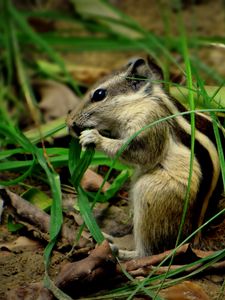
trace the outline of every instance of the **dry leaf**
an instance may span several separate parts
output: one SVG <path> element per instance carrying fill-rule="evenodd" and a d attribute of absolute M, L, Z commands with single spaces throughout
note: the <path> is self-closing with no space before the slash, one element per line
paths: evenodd
<path fill-rule="evenodd" d="M 39 93 L 41 98 L 40 101 L 39 106 L 43 113 L 45 121 L 49 121 L 67 115 L 68 111 L 74 108 L 81 100 L 65 85 L 61 83 L 51 80 L 40 80 L 33 83 L 35 90 Z"/>
<path fill-rule="evenodd" d="M 192 282 L 188 281 L 184 281 L 183 283 L 170 287 L 160 292 L 160 296 L 164 297 L 167 300 L 210 300 L 210 299 L 206 294 L 202 288 L 198 285 Z"/>
<path fill-rule="evenodd" d="M 0 249 L 2 250 L 6 249 L 13 252 L 24 251 L 38 250 L 36 249 L 40 247 L 41 247 L 39 243 L 40 242 L 34 241 L 24 236 L 20 236 L 15 240 L 11 242 L 3 243 L 0 244 Z"/>
<path fill-rule="evenodd" d="M 0 189 L 0 195 L 4 200 L 5 204 L 13 210 L 13 214 L 17 217 L 18 222 L 25 225 L 28 229 L 28 231 L 31 227 L 34 231 L 34 235 L 36 232 L 38 236 L 43 238 L 49 241 L 49 236 L 48 231 L 49 233 L 50 216 L 45 212 L 28 202 L 18 195 L 6 189 Z M 67 244 L 74 245 L 74 238 L 76 234 L 76 224 L 68 226 L 67 224 L 63 224 L 61 231 L 62 243 Z M 77 245 L 79 247 L 84 247 L 91 243 L 82 237 L 81 237 Z"/>
<path fill-rule="evenodd" d="M 81 181 L 81 185 L 85 190 L 94 191 L 98 191 L 103 181 L 103 177 L 90 169 L 87 169 Z M 105 192 L 110 186 L 111 185 L 107 182 L 103 185 L 102 192 Z"/>
<path fill-rule="evenodd" d="M 102 77 L 110 73 L 110 69 L 103 68 L 97 67 L 93 67 L 85 65 L 78 65 L 69 67 L 69 65 L 68 68 L 72 75 L 74 79 L 85 84 L 86 84 L 90 85 L 94 83 Z"/>
<path fill-rule="evenodd" d="M 90 17 L 99 21 L 99 18 L 96 18 L 96 16 L 100 16 L 103 17 L 101 21 L 100 22 L 111 29 L 113 31 L 120 34 L 121 35 L 137 38 L 141 37 L 141 33 L 136 30 L 115 22 L 108 21 L 107 18 L 111 18 L 115 20 L 116 21 L 124 21 L 122 16 L 118 13 L 106 3 L 100 0 L 96 0 L 94 1 L 90 0 L 82 1 L 78 0 L 74 0 L 75 8 L 76 6 L 76 11 L 80 14 L 85 17 Z"/>

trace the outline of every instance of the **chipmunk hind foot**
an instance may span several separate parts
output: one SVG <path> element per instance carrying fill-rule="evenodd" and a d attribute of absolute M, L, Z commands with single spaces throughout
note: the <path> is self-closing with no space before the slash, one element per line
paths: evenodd
<path fill-rule="evenodd" d="M 219 216 L 219 217 L 212 221 L 204 231 L 204 228 L 202 234 L 201 232 L 201 237 L 198 244 L 193 246 L 202 250 L 213 251 L 215 251 L 225 249 L 225 212 Z M 225 209 L 225 198 L 224 198 L 220 201 L 217 213 L 222 210 Z"/>

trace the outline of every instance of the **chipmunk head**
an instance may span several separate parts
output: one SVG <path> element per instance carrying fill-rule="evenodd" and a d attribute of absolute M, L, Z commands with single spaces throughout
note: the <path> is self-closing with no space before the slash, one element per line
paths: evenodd
<path fill-rule="evenodd" d="M 119 129 L 120 112 L 126 113 L 126 109 L 131 106 L 134 101 L 138 101 L 142 98 L 151 95 L 154 85 L 161 86 L 162 76 L 162 71 L 155 63 L 150 60 L 146 60 L 141 58 L 133 59 L 124 67 L 120 70 L 104 78 L 99 82 L 89 91 L 79 107 L 70 112 L 67 119 L 67 123 L 71 131 L 78 136 L 83 130 L 96 128 L 102 135 L 107 135 L 116 136 L 116 133 Z"/>

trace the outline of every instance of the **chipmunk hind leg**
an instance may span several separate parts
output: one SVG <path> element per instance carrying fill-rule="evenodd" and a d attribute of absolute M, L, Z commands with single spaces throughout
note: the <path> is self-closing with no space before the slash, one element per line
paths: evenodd
<path fill-rule="evenodd" d="M 150 255 L 173 248 L 176 242 L 178 232 L 182 214 L 186 187 L 175 179 L 171 178 L 169 174 L 161 168 L 149 174 L 145 174 L 138 179 L 132 188 L 131 195 L 133 201 L 134 217 L 134 233 L 135 245 L 138 256 L 143 256 Z M 190 220 L 190 215 L 191 207 L 187 213 L 185 225 L 183 229 L 185 236 L 192 231 L 192 223 Z"/>

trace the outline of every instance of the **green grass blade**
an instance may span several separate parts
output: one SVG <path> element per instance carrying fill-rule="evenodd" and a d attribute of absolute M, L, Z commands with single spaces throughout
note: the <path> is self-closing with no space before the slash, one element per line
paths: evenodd
<path fill-rule="evenodd" d="M 210 107 L 206 105 L 206 101 L 204 93 L 202 93 L 202 89 L 198 88 L 198 89 L 195 88 L 191 90 L 194 94 L 194 97 L 196 105 L 200 108 L 223 108 L 225 107 L 225 87 L 221 85 L 219 88 L 216 86 L 205 86 L 204 84 L 204 88 L 206 92 L 210 98 Z M 170 88 L 170 92 L 172 96 L 178 100 L 186 106 L 187 104 L 188 94 L 190 90 L 185 87 L 177 85 L 175 85 Z M 194 72 L 195 77 L 196 76 L 196 72 Z M 194 67 L 192 66 L 193 71 L 194 71 Z"/>
<path fill-rule="evenodd" d="M 25 153 L 23 149 L 19 148 L 21 149 L 14 149 L 6 150 L 2 150 L 0 153 L 0 160 L 2 160 L 10 157 L 15 154 L 18 154 Z M 1 130 L 1 126 L 0 124 L 0 128 Z"/>
<path fill-rule="evenodd" d="M 224 134 L 220 134 L 219 124 L 220 124 L 215 114 L 215 112 L 210 112 L 210 115 L 212 119 L 213 128 L 216 140 L 218 153 L 220 162 L 221 170 L 222 177 L 224 190 L 225 190 L 225 167 L 224 148 L 225 143 L 224 140 Z M 211 96 L 208 95 L 207 91 L 204 86 L 204 84 L 201 78 L 198 73 L 196 68 L 193 68 L 196 76 L 198 80 L 199 87 L 203 96 L 205 100 L 206 104 L 207 107 L 211 107 L 211 105 L 215 95 L 218 94 L 218 90 L 213 93 L 215 94 Z M 224 113 L 225 111 L 225 104 L 224 106 Z M 223 143 L 222 141 L 223 139 Z"/>
<path fill-rule="evenodd" d="M 77 161 L 76 169 L 75 167 L 73 170 L 73 171 L 72 175 L 71 180 L 74 186 L 74 187 L 78 187 L 79 184 L 84 174 L 84 173 L 90 164 L 93 156 L 94 154 L 94 147 L 88 147 L 81 157 L 79 161 Z M 71 163 L 70 164 L 71 166 Z"/>
<path fill-rule="evenodd" d="M 68 165 L 70 173 L 70 174 L 74 174 L 75 170 L 77 167 L 79 163 L 81 152 L 81 147 L 78 139 L 72 138 L 70 143 L 69 152 L 69 156 Z"/>
<path fill-rule="evenodd" d="M 25 199 L 37 207 L 42 210 L 47 211 L 49 210 L 52 204 L 52 198 L 51 198 L 45 193 L 39 189 L 37 188 L 32 187 L 27 190 L 21 195 L 23 199 Z"/>
<path fill-rule="evenodd" d="M 79 185 L 77 189 L 78 195 L 78 203 L 81 214 L 82 217 L 85 222 L 86 225 L 90 231 L 91 234 L 98 244 L 100 244 L 103 242 L 104 238 L 99 227 L 96 222 L 95 218 L 94 218 L 92 210 L 86 194 L 81 188 Z"/>
<path fill-rule="evenodd" d="M 71 175 L 71 179 L 72 183 L 77 191 L 78 195 L 78 203 L 80 211 L 84 221 L 92 235 L 95 240 L 100 244 L 104 239 L 100 229 L 96 222 L 95 218 L 93 216 L 92 210 L 88 200 L 87 195 L 80 186 L 80 181 L 84 173 L 90 164 L 94 154 L 94 147 L 92 146 L 88 147 L 84 153 L 80 157 L 81 151 L 81 147 L 77 140 L 71 142 L 70 147 L 70 151 L 69 156 L 71 160 L 69 163 L 69 167 L 70 171 L 72 171 Z M 82 226 L 81 230 L 84 228 Z"/>
<path fill-rule="evenodd" d="M 61 194 L 60 183 L 59 175 L 50 169 L 42 152 L 37 148 L 33 145 L 31 143 L 22 133 L 17 131 L 16 129 L 12 129 L 12 127 L 7 127 L 1 124 L 0 129 L 5 136 L 8 136 L 21 146 L 23 147 L 25 151 L 32 154 L 38 162 L 45 172 L 48 178 L 52 193 L 53 203 L 51 207 L 50 233 L 51 240 L 45 251 L 45 264 L 47 268 L 49 262 L 50 254 L 61 228 L 62 222 Z"/>
<path fill-rule="evenodd" d="M 63 117 L 56 120 L 52 121 L 49 122 L 40 126 L 39 129 L 32 129 L 25 132 L 24 133 L 25 136 L 34 144 L 35 144 L 49 137 L 55 138 L 57 137 L 64 136 L 68 134 L 65 122 L 65 117 Z"/>
<path fill-rule="evenodd" d="M 12 19 L 33 43 L 35 45 L 40 48 L 40 50 L 44 51 L 49 57 L 59 65 L 62 71 L 65 75 L 67 79 L 67 80 L 78 94 L 80 94 L 79 88 L 78 87 L 75 83 L 71 76 L 67 71 L 65 67 L 64 63 L 60 56 L 57 53 L 57 52 L 52 49 L 45 40 L 42 39 L 39 34 L 36 33 L 28 24 L 24 18 L 13 5 L 9 2 L 9 6 L 8 7 L 11 19 Z"/>
<path fill-rule="evenodd" d="M 178 245 L 182 235 L 182 230 L 184 225 L 189 203 L 191 184 L 192 175 L 193 171 L 194 153 L 195 141 L 195 114 L 194 112 L 195 108 L 195 104 L 193 90 L 192 75 L 191 66 L 189 58 L 188 47 L 187 43 L 185 30 L 184 27 L 183 20 L 180 21 L 181 29 L 181 36 L 183 52 L 183 55 L 185 63 L 187 80 L 188 97 L 190 110 L 193 111 L 190 113 L 191 129 L 191 150 L 190 155 L 189 174 L 186 194 L 184 198 L 184 204 L 182 216 L 175 247 Z"/>
<path fill-rule="evenodd" d="M 130 176 L 130 174 L 128 170 L 124 170 L 115 178 L 113 182 L 109 188 L 104 194 L 105 201 L 109 200 L 110 199 L 120 190 L 122 186 L 127 180 Z"/>
<path fill-rule="evenodd" d="M 9 137 L 13 140 L 19 144 L 23 147 L 25 151 L 30 150 L 29 143 L 29 141 L 24 140 L 17 131 L 12 129 L 12 127 L 3 125 L 0 125 L 0 132 L 3 136 L 8 137 Z M 16 184 L 19 182 L 23 181 L 26 177 L 30 175 L 36 162 L 34 154 L 32 154 L 32 160 L 31 160 L 27 170 L 20 176 L 15 179 L 7 181 L 0 181 L 0 184 L 4 185 L 2 186 L 7 186 L 11 185 Z M 3 165 L 1 164 L 0 164 L 1 167 Z"/>

